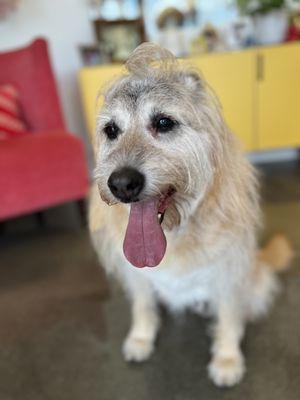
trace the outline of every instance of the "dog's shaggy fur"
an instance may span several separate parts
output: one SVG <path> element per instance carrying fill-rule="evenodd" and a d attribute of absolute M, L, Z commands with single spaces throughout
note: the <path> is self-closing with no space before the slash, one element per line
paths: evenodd
<path fill-rule="evenodd" d="M 95 150 L 96 160 L 95 178 L 96 183 L 91 192 L 89 223 L 93 243 L 101 263 L 108 272 L 117 276 L 129 295 L 132 306 L 132 325 L 123 347 L 124 358 L 129 361 L 144 361 L 152 354 L 159 325 L 158 303 L 162 302 L 175 312 L 190 309 L 200 312 L 208 311 L 215 321 L 213 333 L 212 359 L 208 367 L 209 376 L 218 386 L 230 386 L 240 382 L 245 370 L 244 360 L 240 348 L 246 322 L 266 312 L 276 291 L 277 283 L 271 265 L 273 251 L 257 253 L 256 236 L 261 220 L 255 171 L 242 154 L 236 139 L 229 130 L 221 114 L 218 103 L 204 81 L 195 71 L 182 67 L 168 51 L 149 43 L 138 47 L 126 64 L 127 73 L 112 84 L 106 92 L 104 104 L 98 119 Z M 146 178 L 141 200 L 160 195 L 170 186 L 176 190 L 162 224 L 168 245 L 164 259 L 158 267 L 138 269 L 132 266 L 123 255 L 122 245 L 128 219 L 129 207 L 117 201 L 108 188 L 107 181 L 112 172 L 124 166 L 131 166 L 143 173 Z M 154 134 L 149 127 L 150 116 L 156 112 L 170 116 L 178 122 L 175 130 L 164 134 Z M 290 247 L 279 236 L 271 245 L 283 253 L 277 269 L 286 265 L 291 257 Z M 109 140 L 103 132 L 105 125 L 113 119 L 123 132 L 114 140 Z M 100 200 L 99 191 L 102 198 L 107 204 Z"/>

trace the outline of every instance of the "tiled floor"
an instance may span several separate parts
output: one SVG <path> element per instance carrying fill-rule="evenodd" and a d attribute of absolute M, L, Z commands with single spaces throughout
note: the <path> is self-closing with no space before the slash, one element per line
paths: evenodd
<path fill-rule="evenodd" d="M 243 400 L 295 400 L 300 398 L 300 270 L 299 259 L 295 260 L 293 269 L 282 276 L 283 291 L 274 308 L 267 319 L 249 327 L 243 346 L 247 360 L 248 372 L 244 381 L 234 389 L 224 390 L 215 388 L 207 378 L 206 367 L 209 357 L 209 338 L 207 334 L 208 322 L 193 315 L 187 315 L 177 320 L 166 314 L 156 352 L 148 363 L 141 365 L 128 365 L 121 359 L 120 348 L 129 323 L 128 306 L 120 290 L 113 285 L 110 295 L 89 243 L 87 231 L 79 227 L 73 207 L 64 206 L 46 213 L 47 224 L 45 228 L 37 228 L 33 218 L 29 217 L 7 223 L 6 230 L 0 237 L 0 400 L 154 400 Z M 283 167 L 263 168 L 266 173 L 263 188 L 266 223 L 265 237 L 275 231 L 283 231 L 288 234 L 298 252 L 300 248 L 300 170 L 298 166 L 287 165 Z"/>

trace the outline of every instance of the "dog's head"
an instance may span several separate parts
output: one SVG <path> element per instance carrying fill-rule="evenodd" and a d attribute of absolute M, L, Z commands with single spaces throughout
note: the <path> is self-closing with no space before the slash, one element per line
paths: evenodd
<path fill-rule="evenodd" d="M 97 128 L 96 165 L 95 175 L 102 199 L 109 204 L 120 202 L 132 204 L 127 231 L 124 243 L 124 253 L 131 263 L 137 266 L 154 266 L 160 262 L 164 254 L 166 246 L 165 238 L 160 223 L 164 229 L 172 229 L 187 220 L 212 184 L 218 156 L 222 151 L 224 125 L 217 106 L 208 92 L 204 81 L 198 74 L 181 66 L 168 51 L 150 43 L 146 43 L 138 47 L 126 63 L 128 73 L 113 83 L 105 93 L 104 104 L 98 119 Z"/>

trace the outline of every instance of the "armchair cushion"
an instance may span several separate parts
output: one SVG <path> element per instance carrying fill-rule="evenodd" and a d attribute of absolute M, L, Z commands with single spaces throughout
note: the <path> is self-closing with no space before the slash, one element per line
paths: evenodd
<path fill-rule="evenodd" d="M 30 212 L 39 210 L 68 201 L 83 198 L 88 190 L 87 168 L 84 163 L 84 150 L 82 142 L 79 138 L 62 130 L 58 130 L 23 136 L 17 140 L 11 139 L 0 141 L 0 193 L 0 220 Z"/>

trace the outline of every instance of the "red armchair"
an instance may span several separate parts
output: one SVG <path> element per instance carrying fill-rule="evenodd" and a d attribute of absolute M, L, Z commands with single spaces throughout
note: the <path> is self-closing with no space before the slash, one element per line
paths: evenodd
<path fill-rule="evenodd" d="M 21 104 L 25 121 L 31 134 L 16 138 L 0 141 L 0 221 L 12 217 L 27 213 L 40 211 L 50 206 L 73 200 L 79 200 L 85 197 L 88 186 L 88 177 L 83 145 L 80 139 L 66 130 L 63 118 L 54 78 L 49 59 L 46 40 L 38 39 L 27 47 L 15 51 L 0 53 L 0 84 L 12 83 L 19 91 Z"/>

